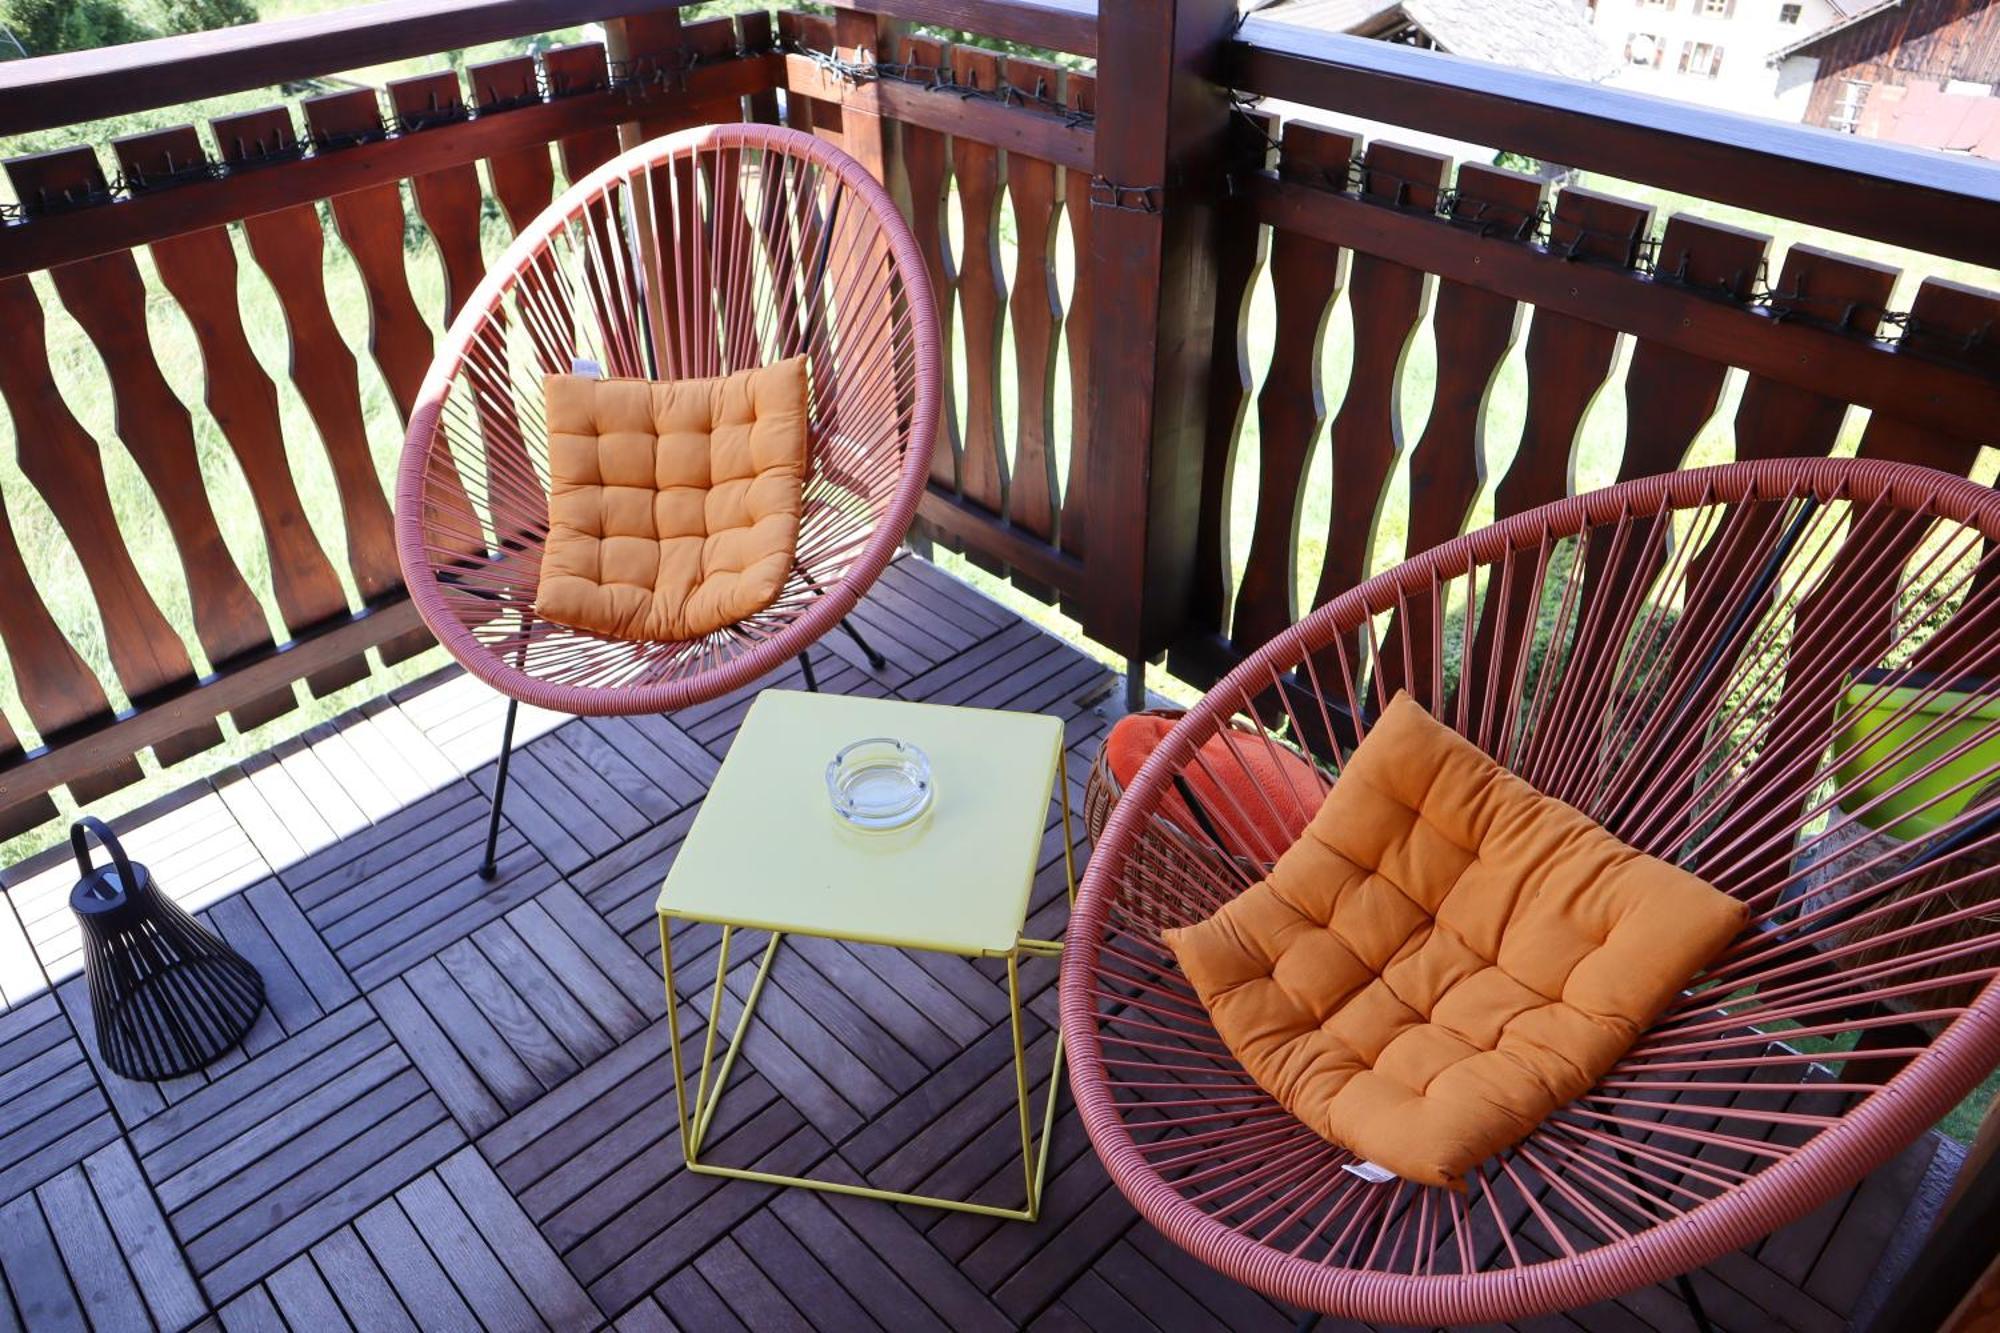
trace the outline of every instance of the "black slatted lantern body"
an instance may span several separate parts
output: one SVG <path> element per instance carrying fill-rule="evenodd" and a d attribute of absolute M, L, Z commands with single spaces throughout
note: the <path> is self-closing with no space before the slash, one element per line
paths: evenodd
<path fill-rule="evenodd" d="M 72 844 L 82 877 L 70 896 L 83 935 L 86 975 L 100 1054 L 107 1067 L 128 1078 L 155 1081 L 186 1075 L 212 1062 L 239 1042 L 254 1023 L 265 1001 L 264 984 L 257 970 L 159 890 L 145 866 L 130 862 L 107 825 L 87 816 L 72 825 Z M 110 865 L 93 866 L 87 842 L 92 835 L 112 855 Z"/>

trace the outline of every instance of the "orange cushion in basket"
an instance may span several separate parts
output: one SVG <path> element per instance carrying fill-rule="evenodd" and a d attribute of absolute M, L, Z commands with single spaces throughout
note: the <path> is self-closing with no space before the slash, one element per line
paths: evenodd
<path fill-rule="evenodd" d="M 720 378 L 667 382 L 554 375 L 545 378 L 550 467 L 550 531 L 541 566 L 535 611 L 550 621 L 626 640 L 690 640 L 731 625 L 772 604 L 791 572 L 799 528 L 807 453 L 805 363 L 794 359 Z"/>
<path fill-rule="evenodd" d="M 1232 853 L 1266 860 L 1291 844 L 1305 820 L 1321 800 L 1325 784 L 1311 763 L 1283 743 L 1253 733 L 1239 732 L 1228 736 L 1218 733 L 1201 746 L 1202 762 L 1190 762 L 1181 773 L 1210 823 Z M 1128 789 L 1139 770 L 1179 719 L 1135 712 L 1117 720 L 1104 741 L 1105 762 L 1120 790 Z M 1177 788 L 1170 788 L 1161 800 L 1160 813 L 1190 833 L 1202 831 Z"/>
<path fill-rule="evenodd" d="M 1745 926 L 1747 908 L 1684 871 L 1627 847 L 1574 808 L 1540 794 L 1400 694 L 1356 749 L 1311 824 L 1262 880 L 1204 922 L 1164 934 L 1226 1043 L 1261 1086 L 1321 1135 L 1408 1180 L 1459 1187 L 1474 1166 L 1525 1137 L 1544 1117 L 1589 1089 L 1693 976 Z"/>

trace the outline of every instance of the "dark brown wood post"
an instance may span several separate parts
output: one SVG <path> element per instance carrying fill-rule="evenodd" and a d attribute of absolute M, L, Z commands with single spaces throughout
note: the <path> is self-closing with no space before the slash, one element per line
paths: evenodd
<path fill-rule="evenodd" d="M 1085 631 L 1133 661 L 1127 699 L 1143 699 L 1143 678 L 1137 664 L 1166 650 L 1184 629 L 1194 583 L 1207 394 L 1217 284 L 1216 203 L 1221 195 L 1230 113 L 1227 91 L 1217 82 L 1221 54 L 1236 17 L 1231 0 L 1124 0 L 1099 7 L 1095 176 L 1091 186 L 1090 271 L 1100 314 L 1091 336 L 1093 377 L 1088 406 L 1092 444 L 1085 481 L 1089 550 L 1088 591 L 1083 605 Z"/>
<path fill-rule="evenodd" d="M 837 7 L 834 14 L 834 36 L 837 57 L 858 62 L 866 58 L 894 60 L 897 24 L 876 15 Z M 886 137 L 890 124 L 877 115 L 851 107 L 842 109 L 846 151 L 887 185 L 891 183 L 888 169 L 891 153 Z"/>
<path fill-rule="evenodd" d="M 608 58 L 619 64 L 618 74 L 651 78 L 664 75 L 667 81 L 664 89 L 671 89 L 681 73 L 685 43 L 678 11 L 667 10 L 610 20 L 605 25 Z M 680 127 L 670 116 L 676 100 L 657 96 L 651 109 L 639 119 L 619 126 L 621 148 L 629 149 L 646 140 Z"/>

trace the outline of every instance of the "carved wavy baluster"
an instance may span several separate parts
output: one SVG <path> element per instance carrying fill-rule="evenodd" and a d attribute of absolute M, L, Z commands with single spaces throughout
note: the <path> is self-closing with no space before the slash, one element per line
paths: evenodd
<path fill-rule="evenodd" d="M 187 582 L 197 634 L 212 665 L 220 669 L 243 655 L 271 650 L 272 640 L 267 616 L 224 543 L 202 476 L 190 414 L 162 375 L 147 327 L 145 287 L 132 253 L 122 250 L 62 266 L 49 274 L 59 297 L 98 350 L 109 378 L 118 433 L 147 481 L 166 520 Z M 6 163 L 16 193 L 27 202 L 76 189 L 103 189 L 102 171 L 92 149 L 81 147 Z M 271 720 L 297 706 L 296 694 L 288 687 L 234 709 L 231 715 L 244 730 Z"/>
<path fill-rule="evenodd" d="M 349 608 L 340 581 L 305 516 L 288 464 L 275 387 L 248 343 L 238 302 L 236 253 L 224 229 L 212 226 L 156 242 L 149 248 L 160 280 L 187 316 L 201 353 L 206 405 L 228 441 L 248 484 L 268 550 L 273 589 L 284 624 L 293 633 L 346 616 Z M 182 126 L 116 141 L 114 146 L 123 174 L 137 195 L 173 183 L 175 173 L 203 160 L 202 148 L 193 126 Z M 308 677 L 309 688 L 322 695 L 365 678 L 370 669 L 365 655 L 357 654 Z"/>

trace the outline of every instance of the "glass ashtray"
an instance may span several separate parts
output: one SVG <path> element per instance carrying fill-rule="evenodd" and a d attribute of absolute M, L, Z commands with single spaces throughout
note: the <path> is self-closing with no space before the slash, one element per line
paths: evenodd
<path fill-rule="evenodd" d="M 826 766 L 826 783 L 834 813 L 849 826 L 866 831 L 886 831 L 906 827 L 921 818 L 933 804 L 934 790 L 929 759 L 917 746 L 889 737 L 874 737 L 856 741 L 842 748 Z"/>

